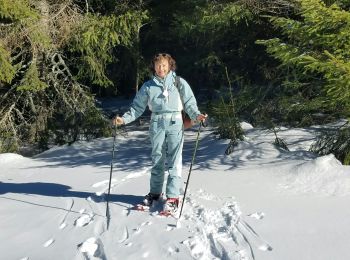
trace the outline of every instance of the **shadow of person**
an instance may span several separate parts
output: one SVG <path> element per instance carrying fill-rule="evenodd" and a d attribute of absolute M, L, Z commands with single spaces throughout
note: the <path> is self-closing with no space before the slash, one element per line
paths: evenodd
<path fill-rule="evenodd" d="M 54 183 L 35 182 L 31 183 L 8 183 L 0 182 L 0 195 L 3 195 L 9 193 L 36 195 L 54 197 L 61 197 L 82 198 L 86 199 L 90 197 L 97 203 L 105 201 L 105 196 L 98 196 L 92 192 L 88 192 L 72 190 L 70 186 Z M 141 201 L 143 197 L 134 195 L 124 194 L 115 194 L 111 193 L 109 197 L 110 202 L 120 203 L 124 203 L 133 205 Z"/>

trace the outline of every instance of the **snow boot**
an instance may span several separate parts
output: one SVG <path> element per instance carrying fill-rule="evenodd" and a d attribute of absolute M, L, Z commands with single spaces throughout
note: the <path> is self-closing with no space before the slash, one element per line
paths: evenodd
<path fill-rule="evenodd" d="M 160 194 L 149 193 L 144 197 L 142 205 L 143 204 L 144 206 L 148 206 L 148 207 L 152 206 L 153 202 L 158 200 L 160 198 Z"/>

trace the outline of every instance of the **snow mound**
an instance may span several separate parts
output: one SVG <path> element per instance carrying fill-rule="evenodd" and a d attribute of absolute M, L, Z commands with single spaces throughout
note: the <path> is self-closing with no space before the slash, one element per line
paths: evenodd
<path fill-rule="evenodd" d="M 241 122 L 240 125 L 241 126 L 243 130 L 247 130 L 255 128 L 249 123 L 245 122 Z"/>
<path fill-rule="evenodd" d="M 289 188 L 297 192 L 312 192 L 327 195 L 337 195 L 344 196 L 350 194 L 350 167 L 344 166 L 337 160 L 333 154 L 322 156 L 310 161 L 298 165 L 292 168 L 288 179 L 288 183 L 284 188 Z"/>
<path fill-rule="evenodd" d="M 242 122 L 240 123 L 242 128 L 244 129 L 242 130 L 247 130 L 255 128 L 250 124 L 246 122 Z"/>
<path fill-rule="evenodd" d="M 0 154 L 0 165 L 3 164 L 11 163 L 12 162 L 18 162 L 18 161 L 23 159 L 24 157 L 18 154 L 12 153 L 2 153 L 4 154 Z"/>
<path fill-rule="evenodd" d="M 90 256 L 94 256 L 97 250 L 98 250 L 98 246 L 97 241 L 95 237 L 92 237 L 88 239 L 81 245 L 80 250 L 81 252 L 86 253 Z"/>

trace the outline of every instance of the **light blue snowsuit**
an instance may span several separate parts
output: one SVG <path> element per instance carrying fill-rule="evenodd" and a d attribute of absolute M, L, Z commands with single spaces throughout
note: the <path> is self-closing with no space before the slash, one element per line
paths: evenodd
<path fill-rule="evenodd" d="M 182 151 L 184 138 L 182 117 L 180 112 L 184 109 L 193 121 L 200 113 L 198 109 L 196 100 L 189 85 L 184 79 L 180 78 L 179 91 L 175 85 L 175 80 L 176 76 L 175 72 L 170 71 L 163 80 L 155 75 L 151 80 L 144 83 L 136 95 L 130 108 L 122 117 L 125 124 L 132 122 L 142 115 L 148 105 L 152 112 L 149 132 L 152 145 L 152 166 L 150 184 L 150 193 L 161 194 L 162 192 L 165 170 L 165 158 L 167 161 L 169 174 L 166 187 L 166 196 L 169 198 L 178 198 L 180 192 L 182 168 Z"/>

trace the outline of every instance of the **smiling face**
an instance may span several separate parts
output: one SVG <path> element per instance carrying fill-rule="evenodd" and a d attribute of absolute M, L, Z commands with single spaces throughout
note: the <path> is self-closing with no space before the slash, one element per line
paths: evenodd
<path fill-rule="evenodd" d="M 161 78 L 163 78 L 169 73 L 170 69 L 170 65 L 168 59 L 164 58 L 161 59 L 154 63 L 154 68 L 156 75 L 160 77 Z"/>

